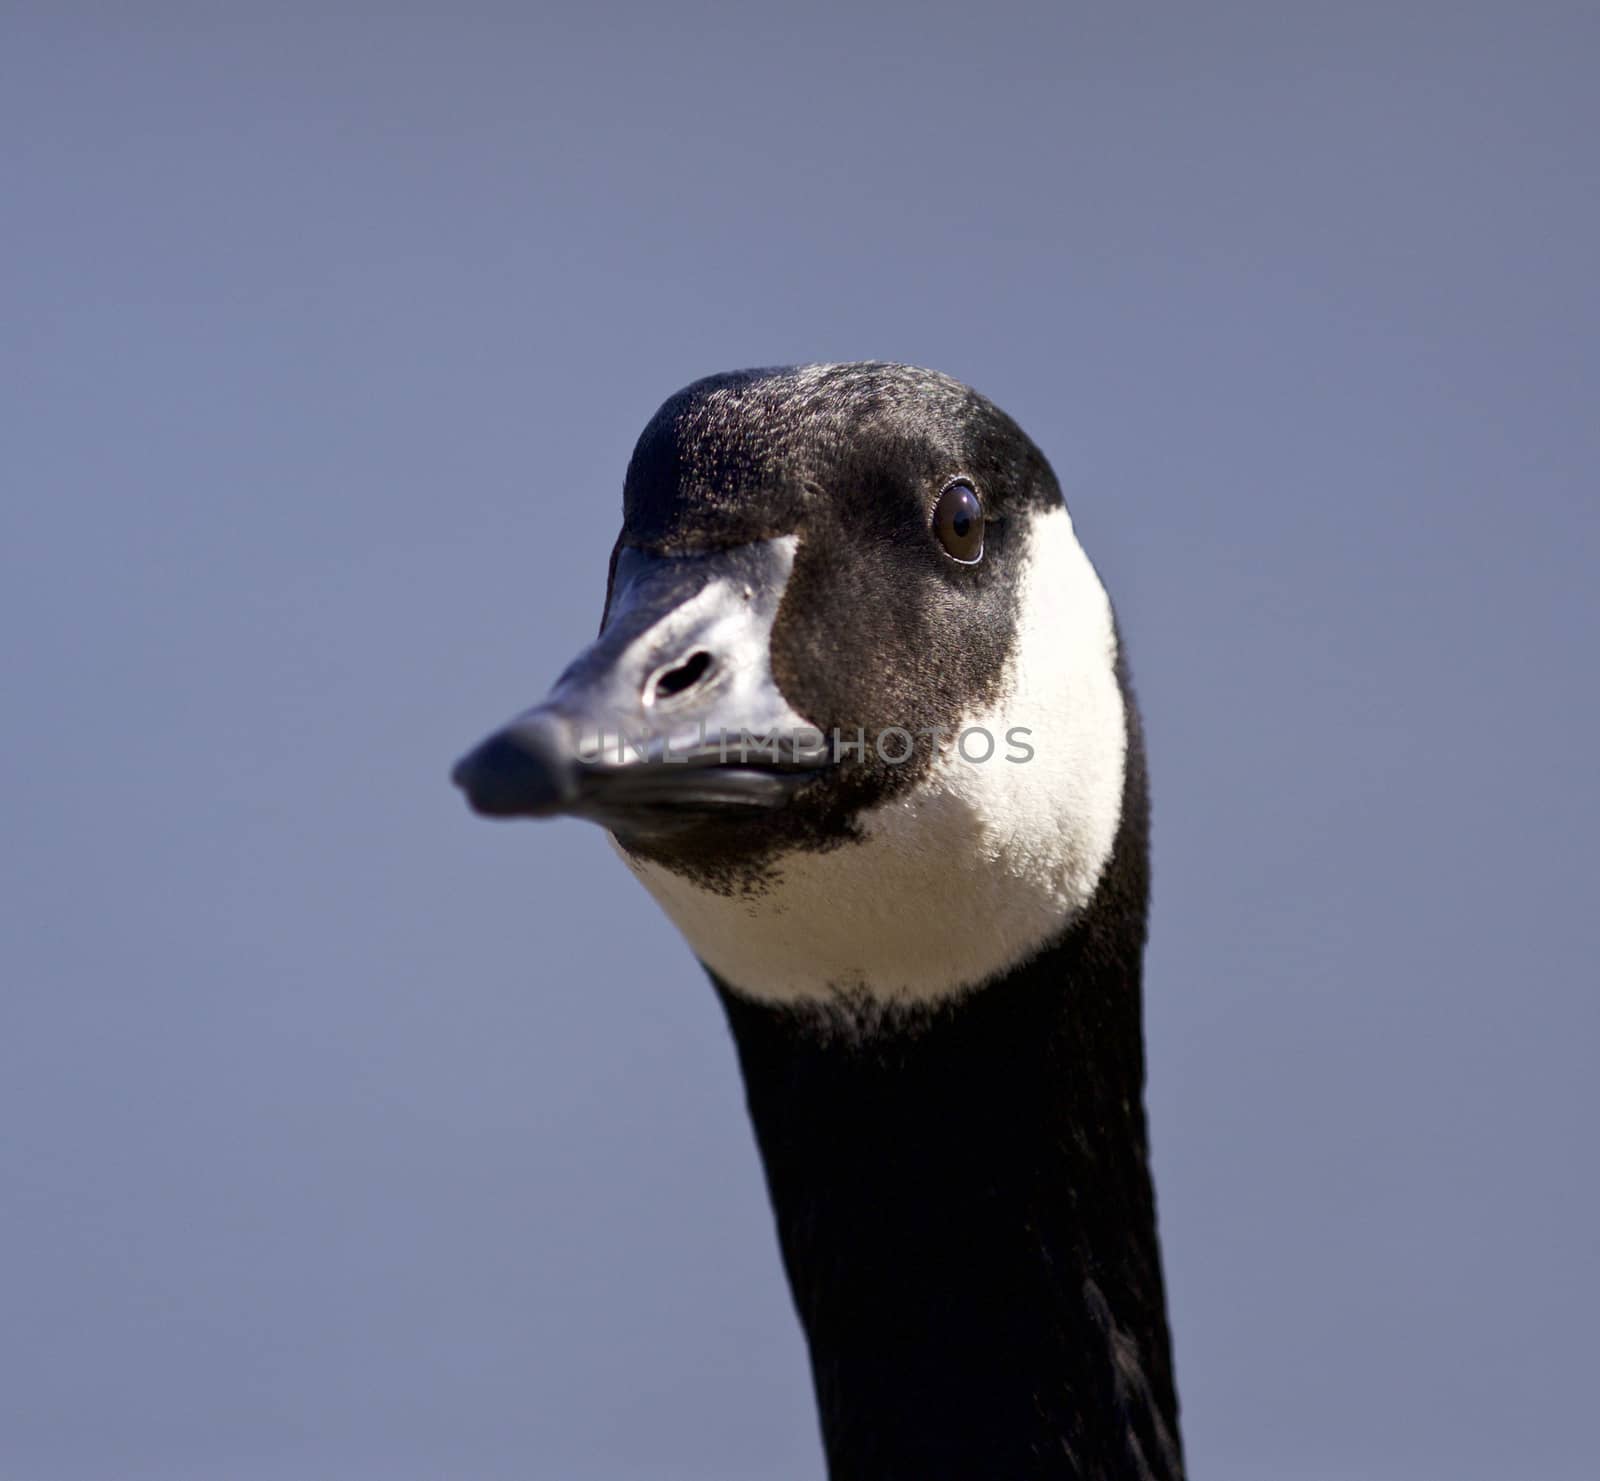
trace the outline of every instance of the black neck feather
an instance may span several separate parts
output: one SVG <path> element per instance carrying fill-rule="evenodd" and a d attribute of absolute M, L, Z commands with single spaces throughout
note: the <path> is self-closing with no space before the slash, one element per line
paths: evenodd
<path fill-rule="evenodd" d="M 736 1041 L 794 1299 L 807 1335 L 832 1481 L 1013 1481 L 1030 1478 L 1181 1478 L 1182 1461 L 1143 1103 L 1141 966 L 1148 892 L 1147 807 L 1142 758 L 1134 735 L 1118 844 L 1093 905 L 1055 945 L 1006 977 L 914 1021 L 891 1018 L 848 1033 L 816 1016 L 754 1003 L 720 987 Z"/>

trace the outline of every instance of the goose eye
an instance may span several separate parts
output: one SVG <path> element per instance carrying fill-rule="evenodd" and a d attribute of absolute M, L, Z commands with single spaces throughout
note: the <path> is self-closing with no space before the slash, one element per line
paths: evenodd
<path fill-rule="evenodd" d="M 970 485 L 958 482 L 950 485 L 942 493 L 934 509 L 933 530 L 946 553 L 962 564 L 975 564 L 982 558 L 984 539 L 984 518 L 982 502 Z"/>

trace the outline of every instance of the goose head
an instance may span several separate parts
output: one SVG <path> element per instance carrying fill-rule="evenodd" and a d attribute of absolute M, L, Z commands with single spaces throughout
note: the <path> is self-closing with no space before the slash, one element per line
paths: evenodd
<path fill-rule="evenodd" d="M 543 701 L 489 737 L 459 762 L 454 777 L 477 812 L 496 817 L 586 816 L 608 829 L 627 864 L 675 921 L 702 962 L 733 991 L 773 1001 L 933 1002 L 974 987 L 1036 954 L 1087 907 L 1111 855 L 1121 817 L 1128 728 L 1111 604 L 1080 544 L 1049 463 L 1015 423 L 984 398 L 942 374 L 887 363 L 739 372 L 700 380 L 665 402 L 641 434 L 629 465 L 599 637 L 566 668 Z"/>

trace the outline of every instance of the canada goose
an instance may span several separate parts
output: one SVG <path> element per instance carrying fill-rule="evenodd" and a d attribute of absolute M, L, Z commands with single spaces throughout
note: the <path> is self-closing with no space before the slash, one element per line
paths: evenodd
<path fill-rule="evenodd" d="M 453 774 L 475 810 L 492 816 L 586 815 L 609 830 L 625 861 L 677 924 L 716 985 L 735 1039 L 793 1297 L 807 1336 L 830 1476 L 836 1481 L 1182 1476 L 1183 1468 L 1142 1098 L 1141 972 L 1148 897 L 1148 805 L 1141 733 L 1108 597 L 1080 546 L 1049 463 L 1008 416 L 947 376 L 870 362 L 733 373 L 698 381 L 666 402 L 642 433 L 630 462 L 600 637 L 560 676 L 548 698 L 465 756 Z"/>

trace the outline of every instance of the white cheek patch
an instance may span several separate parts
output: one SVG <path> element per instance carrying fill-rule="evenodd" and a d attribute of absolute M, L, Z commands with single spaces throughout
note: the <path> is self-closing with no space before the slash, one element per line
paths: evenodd
<path fill-rule="evenodd" d="M 979 764 L 967 762 L 951 743 L 920 785 L 861 815 L 862 838 L 823 852 L 795 852 L 781 857 L 760 893 L 718 895 L 661 866 L 623 855 L 707 967 L 747 997 L 783 1003 L 821 1002 L 858 995 L 910 1005 L 929 1004 L 984 982 L 1033 956 L 1088 904 L 1108 863 L 1121 818 L 1128 724 L 1115 672 L 1116 643 L 1109 601 L 1062 507 L 1033 516 L 1012 657 L 995 706 L 965 722 L 994 736 L 994 755 Z M 1005 758 L 1021 751 L 1006 741 L 1020 727 L 1034 755 L 1022 763 Z M 982 755 L 987 742 L 973 735 L 968 754 Z"/>

